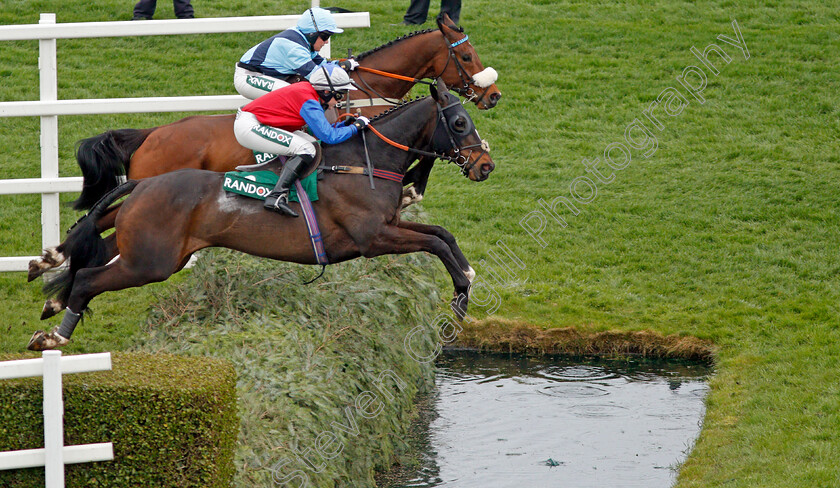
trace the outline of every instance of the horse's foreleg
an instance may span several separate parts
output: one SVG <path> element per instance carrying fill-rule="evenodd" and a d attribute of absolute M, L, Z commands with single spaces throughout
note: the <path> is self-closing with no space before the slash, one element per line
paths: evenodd
<path fill-rule="evenodd" d="M 403 179 L 403 186 L 412 185 L 403 189 L 402 204 L 403 208 L 422 200 L 434 162 L 434 158 L 422 157 L 417 164 L 408 171 Z"/>
<path fill-rule="evenodd" d="M 454 236 L 446 229 L 440 226 L 424 224 L 415 222 L 401 220 L 398 225 L 399 227 L 421 233 L 435 236 L 441 239 L 448 245 L 460 268 L 471 283 L 474 279 L 476 274 L 469 264 L 466 257 L 460 249 Z"/>
<path fill-rule="evenodd" d="M 367 258 L 387 254 L 404 254 L 422 251 L 432 253 L 441 260 L 452 278 L 454 287 L 454 298 L 451 304 L 453 310 L 460 319 L 464 318 L 467 310 L 470 281 L 447 243 L 436 235 L 424 233 L 402 227 L 388 226 L 373 238 L 367 249 L 363 254 Z"/>

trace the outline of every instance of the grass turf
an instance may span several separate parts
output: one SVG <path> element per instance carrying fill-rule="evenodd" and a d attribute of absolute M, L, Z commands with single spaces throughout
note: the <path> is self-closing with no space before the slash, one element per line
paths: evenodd
<path fill-rule="evenodd" d="M 480 131 L 491 143 L 497 171 L 482 185 L 464 181 L 450 165 L 436 169 L 423 205 L 431 220 L 452 230 L 481 277 L 487 277 L 492 251 L 502 256 L 499 239 L 523 262 L 495 285 L 500 305 L 493 315 L 549 328 L 573 326 L 587 332 L 653 330 L 660 333 L 695 336 L 717 344 L 717 369 L 701 436 L 681 471 L 678 486 L 828 487 L 840 483 L 840 429 L 838 385 L 838 207 L 835 197 L 838 180 L 838 12 L 834 6 L 813 1 L 719 2 L 495 2 L 484 0 L 465 4 L 461 21 L 485 64 L 498 69 L 503 100 L 492 112 L 471 111 Z M 58 41 L 59 98 L 231 94 L 232 63 L 267 33 Z M 82 326 L 70 351 L 118 349 L 130 344 L 148 304 L 170 284 L 102 296 L 92 303 L 99 313 Z M 37 23 L 38 12 L 58 12 L 58 22 L 128 20 L 131 4 L 110 0 L 71 5 L 61 1 L 5 1 L 0 23 Z M 0 338 L 1 351 L 18 350 L 36 325 L 41 300 L 34 285 L 25 285 L 22 274 L 1 276 L 4 333 Z M 608 184 L 596 181 L 598 194 L 573 217 L 560 205 L 569 226 L 562 228 L 547 215 L 542 244 L 527 234 L 519 221 L 560 195 L 571 199 L 569 185 L 586 173 L 582 160 L 598 158 Z M 64 117 L 59 120 L 62 175 L 78 175 L 71 152 L 75 141 L 111 128 L 146 127 L 177 120 L 181 114 Z M 0 178 L 37 176 L 38 128 L 36 119 L 0 119 Z M 343 8 L 371 11 L 372 29 L 350 30 L 334 39 L 333 55 L 365 50 L 404 34 L 407 28 L 387 25 L 400 21 L 405 4 L 355 1 L 341 2 Z M 0 53 L 0 100 L 37 99 L 37 42 L 5 42 Z M 0 209 L 3 254 L 30 254 L 39 249 L 37 196 L 5 196 Z M 606 169 L 603 151 L 611 142 L 625 142 L 625 130 L 637 118 L 657 137 L 658 150 L 646 159 L 633 149 L 631 162 L 620 171 Z M 207 1 L 196 4 L 197 16 L 231 16 L 302 12 L 307 3 L 238 2 Z M 642 112 L 669 86 L 681 91 L 689 103 L 678 116 L 660 115 L 664 130 L 653 129 Z M 702 68 L 709 78 L 702 105 L 675 80 L 690 64 Z M 732 59 L 714 77 L 688 49 L 703 49 L 712 42 L 721 46 Z M 717 39 L 720 34 L 734 38 L 732 20 L 737 20 L 751 57 Z M 169 4 L 160 3 L 157 18 L 173 18 Z M 440 288 L 448 293 L 451 283 L 439 267 Z M 488 307 L 472 307 L 475 318 L 485 318 Z M 66 227 L 78 216 L 68 211 L 62 216 Z"/>

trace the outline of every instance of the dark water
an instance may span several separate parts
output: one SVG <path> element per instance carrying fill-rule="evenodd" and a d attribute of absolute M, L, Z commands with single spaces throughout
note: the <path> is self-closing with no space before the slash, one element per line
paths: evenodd
<path fill-rule="evenodd" d="M 676 467 L 684 460 L 699 432 L 710 368 L 701 364 L 634 359 L 615 361 L 562 359 L 452 352 L 442 355 L 438 363 L 437 390 L 427 401 L 413 441 L 419 465 L 395 475 L 390 481 L 379 486 L 404 487 L 569 487 L 670 487 L 675 481 Z"/>

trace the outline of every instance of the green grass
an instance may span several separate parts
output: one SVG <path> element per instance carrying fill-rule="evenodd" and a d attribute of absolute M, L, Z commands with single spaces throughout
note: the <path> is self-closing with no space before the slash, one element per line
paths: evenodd
<path fill-rule="evenodd" d="M 839 40 L 837 7 L 814 1 L 729 2 L 497 2 L 481 0 L 465 4 L 461 20 L 484 62 L 500 71 L 501 105 L 487 113 L 469 108 L 483 137 L 489 139 L 497 169 L 487 182 L 475 185 L 444 164 L 434 172 L 424 206 L 432 221 L 451 229 L 481 276 L 487 276 L 486 260 L 500 238 L 526 265 L 498 288 L 502 304 L 496 315 L 549 327 L 573 326 L 588 330 L 652 330 L 713 340 L 720 348 L 703 430 L 680 474 L 678 487 L 741 486 L 792 487 L 836 486 L 840 481 L 840 407 L 838 363 L 838 207 L 835 188 L 840 184 L 837 81 Z M 231 93 L 232 63 L 265 33 L 200 36 L 59 41 L 59 98 L 183 95 Z M 569 183 L 586 173 L 580 160 L 601 157 L 607 144 L 623 141 L 625 128 L 667 87 L 682 89 L 675 79 L 686 66 L 700 64 L 688 50 L 717 42 L 733 59 L 708 81 L 703 106 L 693 100 L 678 117 L 661 116 L 665 130 L 655 132 L 659 150 L 646 160 L 635 150 L 631 163 L 608 184 L 599 184 L 597 197 L 561 228 L 549 220 L 540 246 L 518 223 L 539 205 L 537 200 L 569 195 Z M 71 351 L 123 348 L 134 340 L 148 304 L 171 289 L 165 285 L 101 296 L 92 303 L 98 314 L 81 327 Z M 0 23 L 36 23 L 40 11 L 58 12 L 58 22 L 128 20 L 132 4 L 110 0 L 68 6 L 63 1 L 5 1 Z M 0 351 L 18 350 L 36 325 L 42 299 L 19 273 L 0 277 L 4 308 Z M 37 176 L 38 158 L 37 119 L 0 119 L 0 178 Z M 75 141 L 111 128 L 150 126 L 178 119 L 179 114 L 62 117 L 60 147 L 62 175 L 78 175 L 71 152 Z M 405 4 L 354 0 L 340 3 L 343 8 L 371 11 L 372 29 L 350 30 L 334 39 L 333 54 L 367 50 L 407 31 L 387 24 L 400 21 Z M 5 43 L 0 51 L 0 100 L 37 99 L 37 42 Z M 3 197 L 0 209 L 3 254 L 30 254 L 39 248 L 37 196 Z M 195 4 L 199 17 L 301 12 L 307 3 L 208 1 Z M 716 39 L 720 33 L 733 38 L 731 20 L 738 22 L 752 57 Z M 438 265 L 439 288 L 447 295 L 452 285 Z M 160 3 L 158 18 L 173 18 L 170 5 Z M 78 216 L 67 210 L 62 219 L 67 226 Z M 473 316 L 484 318 L 484 309 L 473 307 Z"/>

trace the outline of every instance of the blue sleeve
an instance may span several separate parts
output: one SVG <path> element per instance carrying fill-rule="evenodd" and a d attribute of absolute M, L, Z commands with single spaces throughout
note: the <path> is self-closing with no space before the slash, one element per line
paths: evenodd
<path fill-rule="evenodd" d="M 319 55 L 318 55 L 309 62 L 305 64 L 298 70 L 298 74 L 303 77 L 309 80 L 312 75 L 317 69 L 323 65 L 328 64 L 335 64 L 334 62 L 326 60 Z"/>
<path fill-rule="evenodd" d="M 344 141 L 356 134 L 357 128 L 353 125 L 341 127 L 332 127 L 325 117 L 324 111 L 316 100 L 306 100 L 302 105 L 299 113 L 306 122 L 314 136 L 326 144 L 336 144 Z"/>
<path fill-rule="evenodd" d="M 307 78 L 317 66 L 313 59 L 313 53 L 302 46 L 287 39 L 279 38 L 272 42 L 266 54 L 265 60 L 263 64 L 267 66 L 288 74 L 294 73 Z"/>

